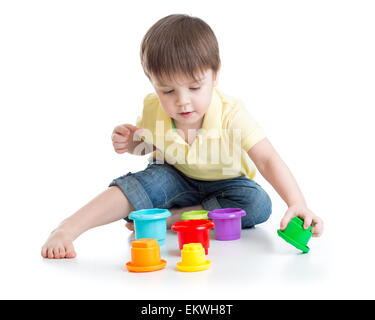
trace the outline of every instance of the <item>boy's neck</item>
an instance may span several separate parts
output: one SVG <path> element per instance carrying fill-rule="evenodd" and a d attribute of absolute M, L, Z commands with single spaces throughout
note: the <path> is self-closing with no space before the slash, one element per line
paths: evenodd
<path fill-rule="evenodd" d="M 190 125 L 189 127 L 185 126 L 185 127 L 176 126 L 176 124 L 173 118 L 171 118 L 172 127 L 175 132 L 177 128 L 178 129 L 177 133 L 191 146 L 194 141 L 196 137 L 196 136 L 202 132 L 202 128 L 201 128 L 203 121 L 204 116 L 198 123 L 200 125 Z M 180 130 L 184 133 L 179 132 Z"/>
<path fill-rule="evenodd" d="M 172 127 L 174 130 L 179 129 L 185 132 L 186 132 L 189 130 L 195 130 L 197 131 L 201 129 L 203 124 L 204 116 L 197 122 L 197 123 L 189 125 L 182 125 L 174 120 L 175 119 L 171 118 Z"/>

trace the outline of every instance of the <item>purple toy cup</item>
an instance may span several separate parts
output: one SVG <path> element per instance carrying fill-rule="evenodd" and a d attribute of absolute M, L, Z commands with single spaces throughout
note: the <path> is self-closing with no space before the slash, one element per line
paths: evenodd
<path fill-rule="evenodd" d="M 208 217 L 212 219 L 215 225 L 214 229 L 215 235 L 216 240 L 220 240 L 224 241 L 233 240 L 239 239 L 241 234 L 241 217 L 247 214 L 245 211 L 239 208 L 226 208 L 222 209 L 216 209 L 208 212 Z"/>

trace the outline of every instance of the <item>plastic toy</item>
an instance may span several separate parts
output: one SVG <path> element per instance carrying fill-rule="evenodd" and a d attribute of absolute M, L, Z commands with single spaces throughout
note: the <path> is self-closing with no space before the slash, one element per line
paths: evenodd
<path fill-rule="evenodd" d="M 198 220 L 193 220 L 179 221 L 172 225 L 172 230 L 177 232 L 178 234 L 179 247 L 182 251 L 184 244 L 191 243 L 201 243 L 205 250 L 205 254 L 208 254 L 209 242 L 209 230 L 214 227 L 214 223 L 209 220 L 200 219 L 196 219 Z"/>
<path fill-rule="evenodd" d="M 134 220 L 135 234 L 135 238 L 138 239 L 144 238 L 157 239 L 159 244 L 160 245 L 164 245 L 167 232 L 167 223 L 166 219 L 171 215 L 170 211 L 166 209 L 159 209 L 155 208 L 153 209 L 145 209 L 131 212 L 129 216 L 130 219 Z"/>
<path fill-rule="evenodd" d="M 311 225 L 307 230 L 303 228 L 303 220 L 298 217 L 294 217 L 287 226 L 284 231 L 277 230 L 278 235 L 286 241 L 298 249 L 306 253 L 311 249 L 306 245 L 310 239 L 312 235 L 311 229 L 312 227 Z"/>
<path fill-rule="evenodd" d="M 207 213 L 209 212 L 205 210 L 195 210 L 193 211 L 188 211 L 183 213 L 180 218 L 182 219 L 180 220 L 188 220 L 203 219 L 208 220 Z"/>
<path fill-rule="evenodd" d="M 166 261 L 160 258 L 160 248 L 156 239 L 140 239 L 132 242 L 131 255 L 131 261 L 126 264 L 127 269 L 131 272 L 148 272 L 155 271 L 163 269 L 166 265 Z"/>
<path fill-rule="evenodd" d="M 247 214 L 245 211 L 239 208 L 226 208 L 220 209 L 213 210 L 208 213 L 208 217 L 214 221 L 215 225 L 214 231 L 216 240 L 220 240 L 224 241 L 233 240 L 239 239 L 241 235 L 241 217 Z"/>
<path fill-rule="evenodd" d="M 203 248 L 201 243 L 190 243 L 188 244 L 184 244 L 182 251 L 181 250 L 182 261 L 177 263 L 177 267 L 179 271 L 188 272 L 202 271 L 207 269 L 211 266 L 211 261 L 205 259 L 205 252 Z"/>

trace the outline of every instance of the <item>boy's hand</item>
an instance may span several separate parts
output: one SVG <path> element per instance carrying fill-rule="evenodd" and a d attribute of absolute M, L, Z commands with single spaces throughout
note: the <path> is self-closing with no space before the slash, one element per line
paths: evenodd
<path fill-rule="evenodd" d="M 112 143 L 114 148 L 117 153 L 121 154 L 127 152 L 129 149 L 129 144 L 133 144 L 133 141 L 129 141 L 129 137 L 130 138 L 132 139 L 135 132 L 141 129 L 129 124 L 124 124 L 115 127 L 112 134 Z"/>
<path fill-rule="evenodd" d="M 314 237 L 318 237 L 322 235 L 323 229 L 323 223 L 322 219 L 317 216 L 305 206 L 299 206 L 295 205 L 290 207 L 285 214 L 280 223 L 280 230 L 284 230 L 293 217 L 297 216 L 304 220 L 303 228 L 307 230 L 310 225 L 312 225 L 311 233 L 312 231 Z"/>

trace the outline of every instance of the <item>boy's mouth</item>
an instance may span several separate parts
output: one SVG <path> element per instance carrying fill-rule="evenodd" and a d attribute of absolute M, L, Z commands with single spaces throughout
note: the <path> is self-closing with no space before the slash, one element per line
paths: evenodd
<path fill-rule="evenodd" d="M 184 113 L 180 113 L 180 115 L 186 118 L 187 118 L 194 112 L 182 112 Z"/>

